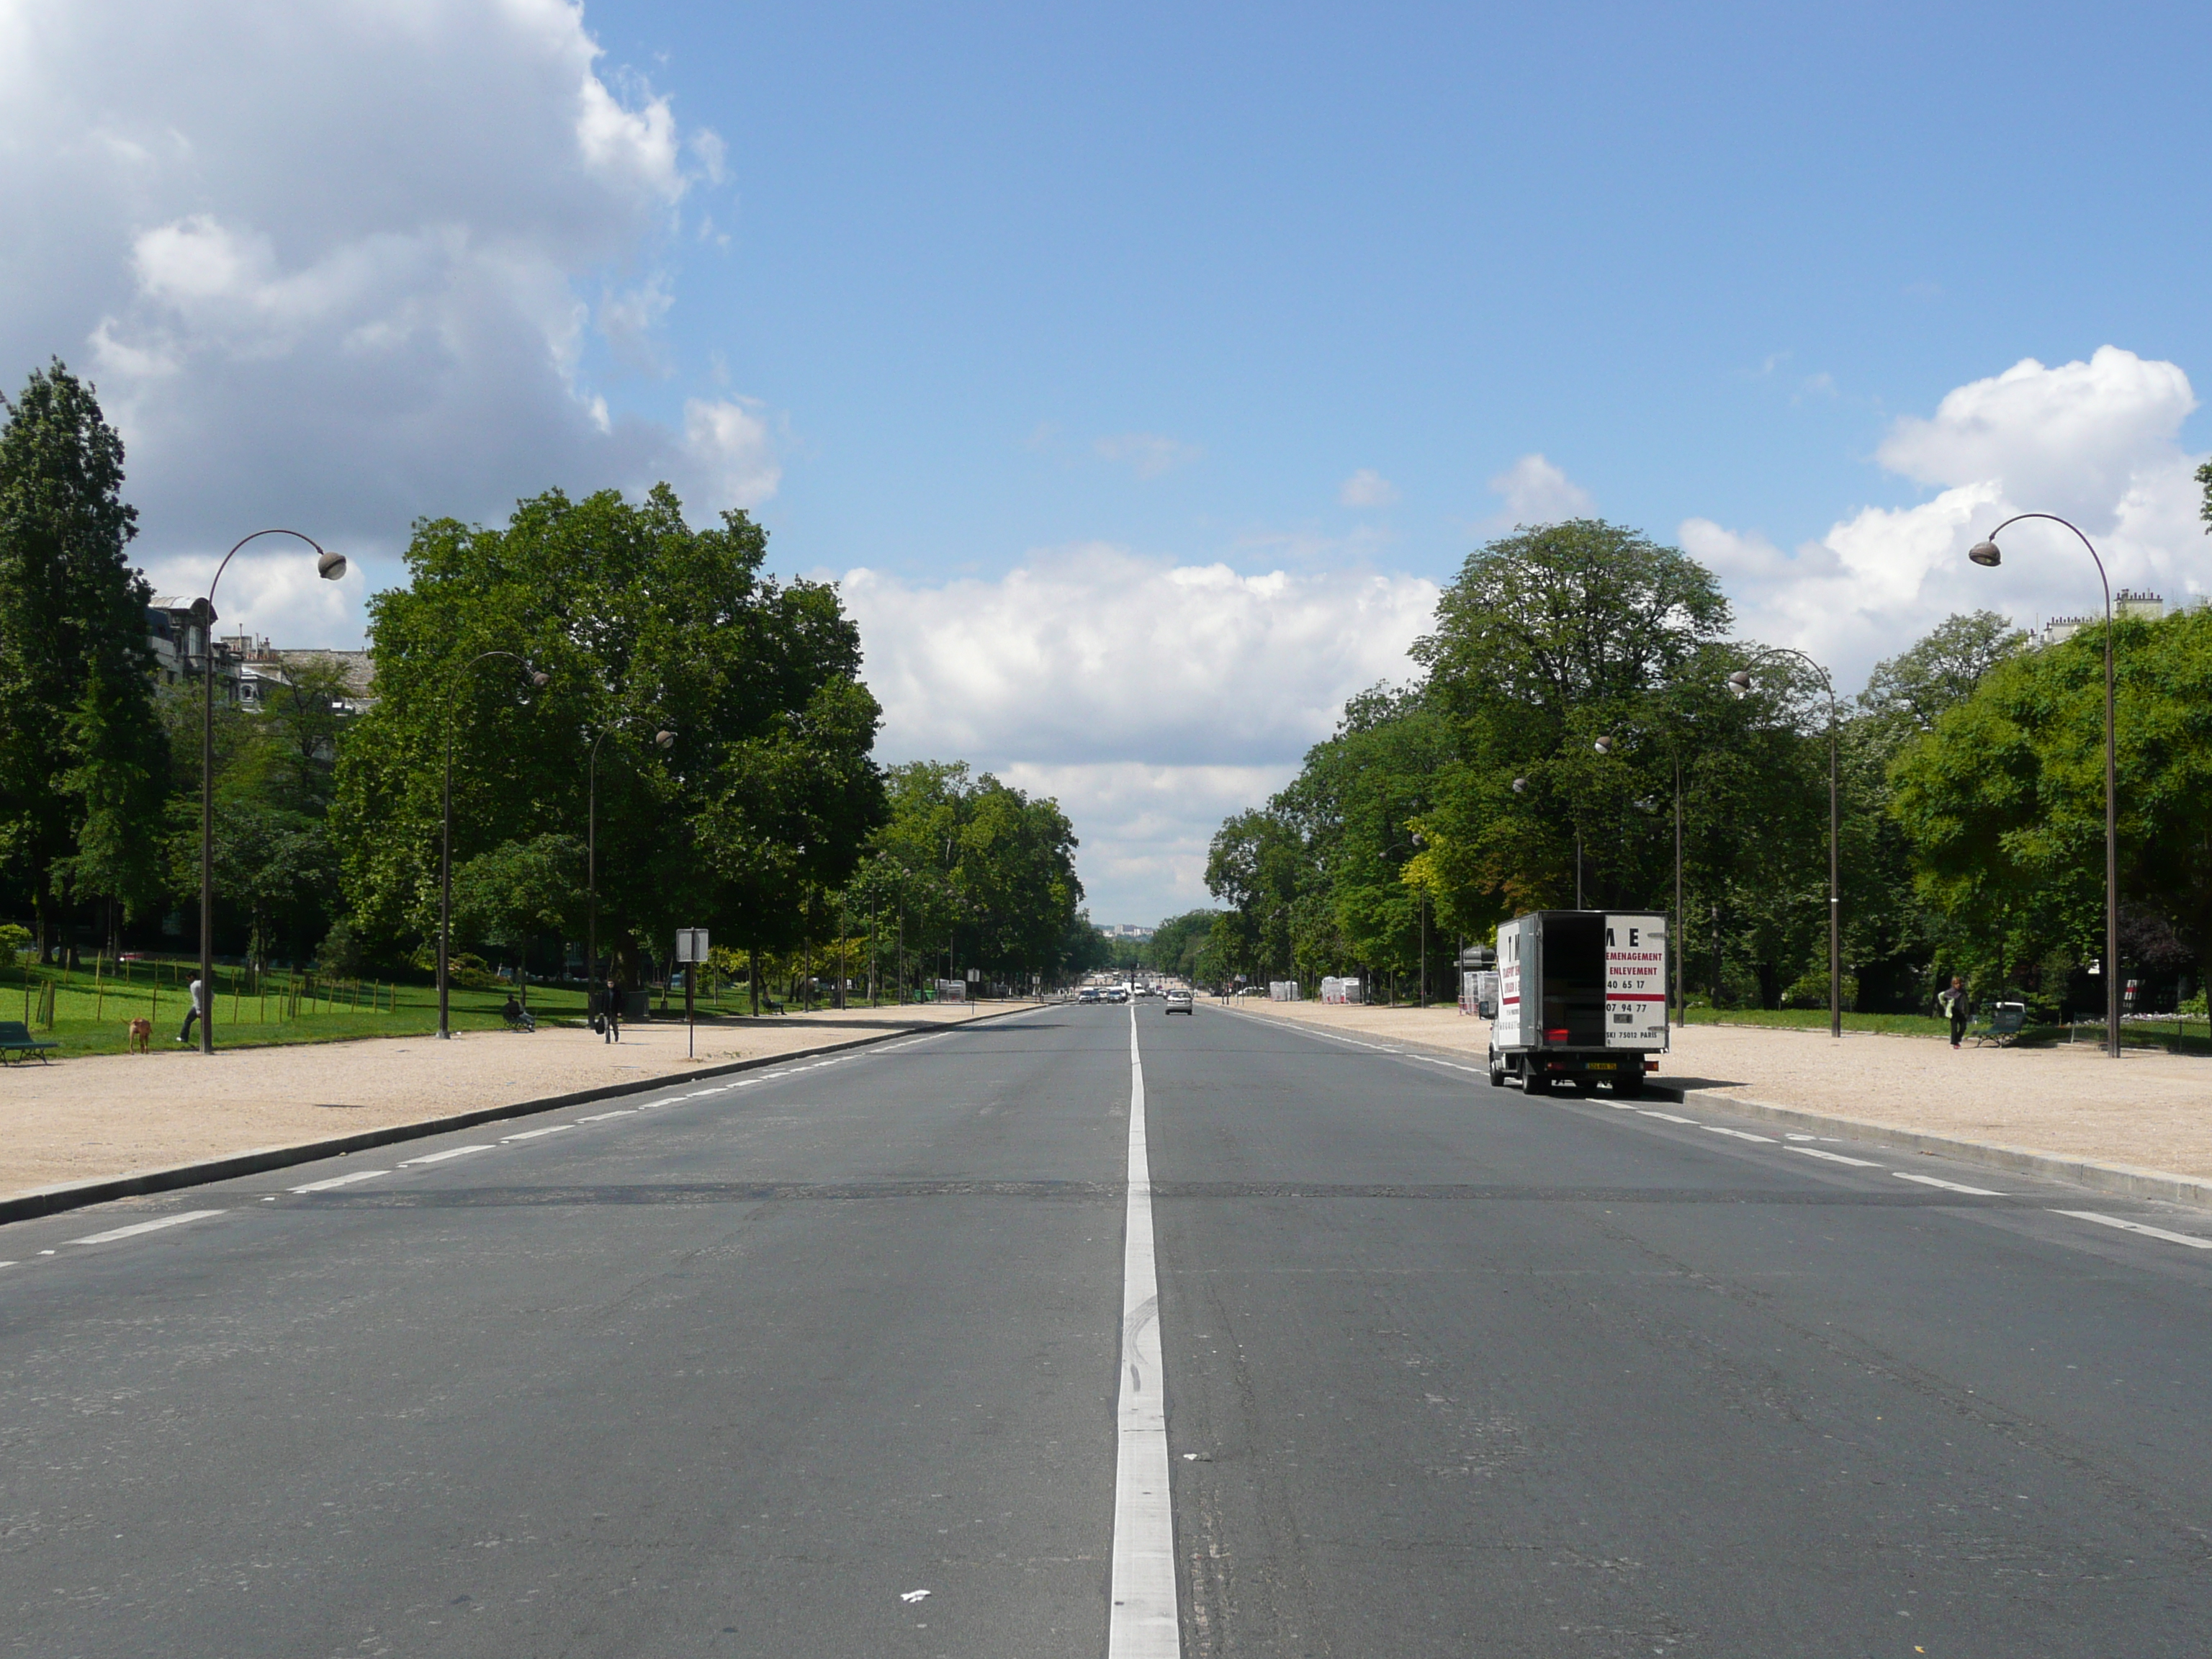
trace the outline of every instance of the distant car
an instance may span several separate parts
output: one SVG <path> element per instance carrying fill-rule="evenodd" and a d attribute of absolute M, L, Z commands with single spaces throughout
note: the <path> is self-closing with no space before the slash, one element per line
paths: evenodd
<path fill-rule="evenodd" d="M 1188 990 L 1173 989 L 1165 993 L 1164 1011 L 1167 1015 L 1180 1012 L 1187 1015 L 1192 1014 L 1194 1006 L 1193 994 Z"/>
<path fill-rule="evenodd" d="M 1130 994 L 1126 987 L 1117 986 L 1108 988 L 1106 994 L 1107 1000 L 1116 1004 L 1127 1003 L 1130 1000 Z"/>
<path fill-rule="evenodd" d="M 1084 986 L 1079 992 L 1077 1000 L 1083 1004 L 1094 1004 L 1102 1000 L 1097 988 L 1091 986 Z"/>

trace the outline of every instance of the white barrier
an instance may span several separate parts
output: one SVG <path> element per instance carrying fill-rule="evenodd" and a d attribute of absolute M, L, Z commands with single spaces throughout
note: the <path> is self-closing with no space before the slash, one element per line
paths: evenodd
<path fill-rule="evenodd" d="M 1271 1000 L 1281 1002 L 1296 1002 L 1303 1000 L 1299 983 L 1295 981 L 1270 981 L 1268 988 L 1268 994 Z"/>
<path fill-rule="evenodd" d="M 1351 977 L 1326 976 L 1321 982 L 1321 1000 L 1326 1004 L 1352 1005 L 1364 1003 L 1364 990 L 1360 979 Z"/>

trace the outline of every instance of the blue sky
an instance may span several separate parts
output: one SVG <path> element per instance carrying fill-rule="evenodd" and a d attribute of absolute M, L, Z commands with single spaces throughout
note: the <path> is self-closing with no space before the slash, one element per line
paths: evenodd
<path fill-rule="evenodd" d="M 1614 516 L 1666 533 L 1699 514 L 1792 545 L 1856 505 L 1918 499 L 1872 459 L 1890 419 L 2027 356 L 2064 362 L 2110 342 L 2202 372 L 2207 343 L 2207 9 L 1882 6 L 808 8 L 623 3 L 586 12 L 611 61 L 632 64 L 729 142 L 728 245 L 683 253 L 666 329 L 672 381 L 623 389 L 646 405 L 705 383 L 712 363 L 790 422 L 792 461 L 769 518 L 795 560 L 928 569 L 1001 567 L 1034 546 L 1098 538 L 1200 559 L 1273 535 L 1340 541 L 1371 524 L 1387 562 L 1444 578 L 1500 505 L 1486 483 L 1523 453 L 1542 452 Z M 1098 438 L 1154 434 L 1203 453 L 1147 479 L 1098 456 Z M 1339 506 L 1340 481 L 1362 466 L 1387 477 L 1401 501 L 1381 515 Z"/>
<path fill-rule="evenodd" d="M 2027 531 L 2001 576 L 1972 570 L 1963 549 L 2010 510 L 2077 514 L 2125 582 L 2182 599 L 2212 591 L 2191 471 L 2212 441 L 2193 383 L 2206 375 L 2211 10 L 2198 7 L 766 7 L 611 0 L 0 0 L 1 375 L 61 356 L 93 374 L 128 441 L 144 564 L 160 586 L 191 589 L 243 529 L 293 523 L 353 555 L 356 574 L 335 589 L 278 553 L 243 559 L 224 580 L 226 620 L 287 643 L 353 644 L 418 514 L 496 520 L 523 494 L 675 481 L 697 516 L 741 505 L 768 524 L 778 568 L 842 581 L 886 710 L 883 757 L 963 757 L 1067 806 L 1099 920 L 1145 921 L 1203 901 L 1205 843 L 1219 818 L 1279 787 L 1352 690 L 1407 672 L 1404 652 L 1468 550 L 1511 524 L 1593 512 L 1681 545 L 1719 573 L 1746 635 L 1819 654 L 1845 689 L 1951 610 L 1990 605 L 2028 623 L 2094 600 L 2077 553 Z"/>

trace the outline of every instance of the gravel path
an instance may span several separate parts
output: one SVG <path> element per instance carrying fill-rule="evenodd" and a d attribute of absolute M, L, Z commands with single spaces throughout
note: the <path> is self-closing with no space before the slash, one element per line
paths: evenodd
<path fill-rule="evenodd" d="M 2092 1042 L 2039 1048 L 1951 1048 L 1938 1038 L 1848 1033 L 1839 1041 L 1819 1031 L 1699 1025 L 1677 1030 L 1657 1076 L 1668 1083 L 1718 1089 L 1734 1097 L 1853 1119 L 1862 1122 L 2203 1178 L 2212 1173 L 2212 1060 L 2130 1049 L 2116 1063 Z M 1247 1001 L 1237 1005 L 1247 1012 L 1483 1054 L 1488 1046 L 1488 1023 L 1448 1008 L 1416 1009 Z"/>
<path fill-rule="evenodd" d="M 82 1057 L 46 1066 L 13 1065 L 0 1079 L 0 1197 L 51 1185 L 156 1168 L 629 1082 L 646 1082 L 712 1065 L 855 1041 L 902 1029 L 957 1023 L 1006 1008 L 988 1003 L 827 1012 L 698 1028 L 696 1060 L 685 1059 L 685 1032 L 680 1023 L 627 1025 L 617 1045 L 580 1028 L 459 1034 L 444 1043 L 428 1036 L 223 1050 L 207 1057 L 191 1050 Z"/>

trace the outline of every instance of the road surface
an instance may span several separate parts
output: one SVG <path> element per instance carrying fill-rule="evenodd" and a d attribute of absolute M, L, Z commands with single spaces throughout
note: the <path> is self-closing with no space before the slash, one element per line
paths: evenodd
<path fill-rule="evenodd" d="M 1188 1019 L 1133 1008 L 1057 1006 L 769 1072 L 641 1090 L 635 1097 L 256 1177 L 0 1228 L 0 1654 L 272 1655 L 1157 1656 L 2202 1655 L 2212 1625 L 2212 1251 L 2207 1217 L 1644 1103 L 1524 1099 L 1449 1061 L 1204 1008 Z"/>

